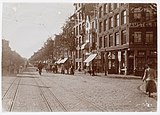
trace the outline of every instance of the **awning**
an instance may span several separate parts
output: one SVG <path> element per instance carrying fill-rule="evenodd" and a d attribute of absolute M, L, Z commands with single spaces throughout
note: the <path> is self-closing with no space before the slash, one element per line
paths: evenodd
<path fill-rule="evenodd" d="M 88 43 L 84 43 L 81 47 L 81 50 L 85 49 L 87 46 L 88 44 L 89 46 L 89 42 L 86 42 Z"/>
<path fill-rule="evenodd" d="M 66 62 L 68 58 L 65 58 L 63 59 L 58 63 L 62 64 Z"/>
<path fill-rule="evenodd" d="M 92 61 L 97 55 L 98 54 L 91 54 L 84 62 L 88 63 Z"/>
<path fill-rule="evenodd" d="M 54 63 L 59 64 L 60 64 L 61 58 L 59 60 Z"/>

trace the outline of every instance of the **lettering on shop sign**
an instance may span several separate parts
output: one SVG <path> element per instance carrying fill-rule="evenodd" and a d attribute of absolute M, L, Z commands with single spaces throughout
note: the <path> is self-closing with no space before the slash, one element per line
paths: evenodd
<path fill-rule="evenodd" d="M 156 27 L 157 26 L 156 22 L 152 22 L 154 23 L 150 22 L 146 23 L 147 22 L 140 23 L 134 22 L 136 23 L 131 23 L 130 22 L 129 27 Z"/>

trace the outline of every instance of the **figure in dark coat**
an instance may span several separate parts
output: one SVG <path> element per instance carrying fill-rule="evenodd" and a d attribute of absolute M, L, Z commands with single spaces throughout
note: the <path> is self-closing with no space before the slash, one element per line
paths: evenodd
<path fill-rule="evenodd" d="M 41 75 L 43 66 L 41 62 L 39 62 L 38 67 L 39 74 Z"/>
<path fill-rule="evenodd" d="M 156 76 L 156 71 L 153 69 L 152 69 L 150 64 L 146 64 L 146 67 L 143 78 L 143 81 L 146 81 L 146 92 L 149 93 L 149 97 L 151 97 L 151 93 L 157 92 L 156 81 L 155 82 Z"/>

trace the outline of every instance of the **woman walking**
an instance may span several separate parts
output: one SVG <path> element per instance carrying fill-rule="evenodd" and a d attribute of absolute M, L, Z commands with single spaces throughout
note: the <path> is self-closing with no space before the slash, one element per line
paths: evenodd
<path fill-rule="evenodd" d="M 146 64 L 145 67 L 146 65 L 145 73 L 144 71 L 143 81 L 146 81 L 146 93 L 148 93 L 150 98 L 151 96 L 152 98 L 151 93 L 157 92 L 156 81 L 155 82 L 156 76 L 156 72 L 152 67 L 151 69 L 151 64 Z"/>

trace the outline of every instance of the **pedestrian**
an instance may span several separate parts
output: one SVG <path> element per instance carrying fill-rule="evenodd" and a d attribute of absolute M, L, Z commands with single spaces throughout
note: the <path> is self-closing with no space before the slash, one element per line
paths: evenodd
<path fill-rule="evenodd" d="M 146 93 L 148 93 L 149 97 L 152 97 L 151 93 L 155 93 L 154 92 L 156 93 L 157 92 L 156 81 L 156 73 L 155 69 L 151 68 L 152 67 L 151 64 L 146 64 L 145 66 L 146 68 L 144 72 L 143 81 L 147 82 L 146 83 Z"/>
<path fill-rule="evenodd" d="M 55 67 L 55 73 L 58 73 L 58 68 L 56 64 Z"/>
<path fill-rule="evenodd" d="M 87 71 L 87 67 L 85 63 L 83 67 L 84 71 L 84 73 L 85 75 Z"/>
<path fill-rule="evenodd" d="M 73 75 L 74 75 L 74 65 L 72 64 L 70 68 L 70 74 Z"/>
<path fill-rule="evenodd" d="M 61 66 L 61 74 L 65 74 L 65 68 L 63 64 Z"/>
<path fill-rule="evenodd" d="M 38 68 L 39 73 L 41 76 L 43 66 L 41 61 L 40 63 L 39 61 Z"/>

